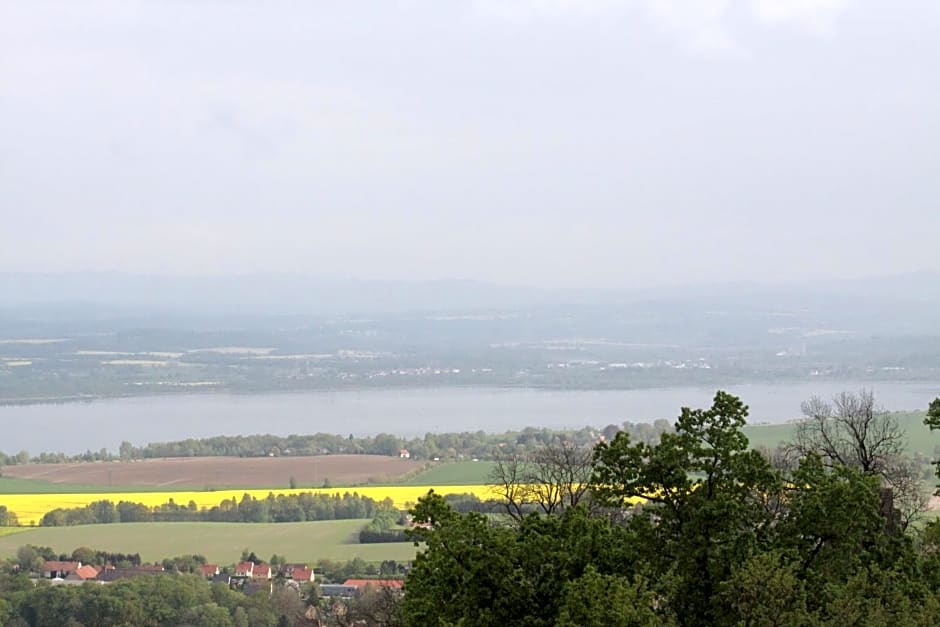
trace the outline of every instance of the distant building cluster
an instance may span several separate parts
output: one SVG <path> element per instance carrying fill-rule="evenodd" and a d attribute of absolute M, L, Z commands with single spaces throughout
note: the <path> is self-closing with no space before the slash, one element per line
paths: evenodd
<path fill-rule="evenodd" d="M 278 566 L 244 561 L 236 564 L 231 572 L 223 571 L 218 564 L 204 564 L 199 566 L 197 572 L 210 583 L 220 583 L 250 595 L 262 592 L 272 593 L 274 579 L 280 579 L 285 586 L 293 587 L 300 591 L 301 586 L 315 582 L 315 572 L 305 564 L 285 564 Z M 105 584 L 124 579 L 142 576 L 169 575 L 175 574 L 159 565 L 142 565 L 124 568 L 83 564 L 79 561 L 65 561 L 51 560 L 44 563 L 40 571 L 40 576 L 54 585 L 80 585 L 86 582 Z M 348 579 L 340 584 L 320 584 L 320 596 L 334 598 L 351 598 L 368 589 L 383 589 L 400 592 L 403 587 L 403 579 Z"/>

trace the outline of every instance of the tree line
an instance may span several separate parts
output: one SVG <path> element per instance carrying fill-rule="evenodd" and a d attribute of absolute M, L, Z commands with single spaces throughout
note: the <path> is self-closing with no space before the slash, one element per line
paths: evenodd
<path fill-rule="evenodd" d="M 655 441 L 661 433 L 672 430 L 672 423 L 664 418 L 651 423 L 625 422 L 619 425 L 611 424 L 601 429 L 586 428 L 560 431 L 533 427 L 496 434 L 482 432 L 428 433 L 422 437 L 405 438 L 385 433 L 366 437 L 344 436 L 324 433 L 282 436 L 268 434 L 240 436 L 218 436 L 207 438 L 155 443 L 138 446 L 126 441 L 122 442 L 116 455 L 106 449 L 74 455 L 44 452 L 33 456 L 26 450 L 13 454 L 0 453 L 0 466 L 33 463 L 67 463 L 147 459 L 175 457 L 228 456 L 246 457 L 277 456 L 303 456 L 327 454 L 366 454 L 397 456 L 405 448 L 414 459 L 492 459 L 495 450 L 507 453 L 520 452 L 541 446 L 559 437 L 586 446 L 593 444 L 601 436 L 611 440 L 619 430 L 628 432 L 634 440 Z"/>
<path fill-rule="evenodd" d="M 363 544 L 372 543 L 407 542 L 408 538 L 402 527 L 407 524 L 407 517 L 392 509 L 379 510 L 376 515 L 359 533 L 359 542 Z"/>
<path fill-rule="evenodd" d="M 106 499 L 93 502 L 85 506 L 73 508 L 59 508 L 46 513 L 41 520 L 40 526 L 57 526 L 141 522 L 225 522 L 268 523 L 373 518 L 380 512 L 389 511 L 397 513 L 390 499 L 380 501 L 354 493 L 347 492 L 341 495 L 308 493 L 270 495 L 260 499 L 246 494 L 239 500 L 234 498 L 222 500 L 219 504 L 210 508 L 199 508 L 193 500 L 186 504 L 177 503 L 172 499 L 161 505 L 153 506 L 125 501 L 115 503 Z"/>

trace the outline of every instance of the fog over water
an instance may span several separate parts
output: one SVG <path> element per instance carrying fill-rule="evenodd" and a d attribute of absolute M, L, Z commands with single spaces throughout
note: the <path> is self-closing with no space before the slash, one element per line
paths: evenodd
<path fill-rule="evenodd" d="M 690 387 L 616 391 L 543 391 L 527 389 L 460 388 L 247 395 L 198 395 L 115 399 L 81 403 L 0 407 L 0 450 L 11 453 L 21 450 L 75 453 L 106 447 L 115 451 L 122 439 L 140 445 L 150 442 L 224 435 L 270 433 L 283 435 L 322 432 L 356 436 L 388 432 L 407 437 L 420 436 L 427 432 L 484 431 L 497 432 L 525 427 L 574 428 L 676 417 L 681 406 L 708 407 L 715 389 Z M 814 395 L 827 397 L 842 391 L 857 391 L 864 384 L 848 382 L 828 382 L 816 384 L 746 384 L 728 388 L 751 407 L 751 422 L 780 422 L 800 416 L 800 402 Z M 938 388 L 924 384 L 883 383 L 871 385 L 879 403 L 890 410 L 925 410 Z"/>

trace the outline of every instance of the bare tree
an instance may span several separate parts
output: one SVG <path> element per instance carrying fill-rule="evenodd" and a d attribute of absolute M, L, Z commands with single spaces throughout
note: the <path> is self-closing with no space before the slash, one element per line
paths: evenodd
<path fill-rule="evenodd" d="M 810 452 L 820 454 L 825 462 L 856 468 L 867 474 L 883 474 L 905 451 L 904 435 L 893 415 L 875 406 L 873 393 L 864 389 L 858 395 L 845 392 L 836 395 L 831 404 L 815 396 L 802 404 L 802 410 L 806 419 L 799 423 L 793 448 L 802 456 Z"/>
<path fill-rule="evenodd" d="M 530 500 L 529 489 L 525 478 L 528 474 L 525 465 L 525 461 L 518 455 L 506 455 L 497 450 L 493 467 L 490 476 L 495 491 L 509 516 L 516 520 L 520 520 L 525 513 Z"/>
<path fill-rule="evenodd" d="M 767 446 L 756 446 L 754 447 L 768 462 L 773 469 L 780 471 L 786 475 L 796 469 L 798 458 L 797 454 L 791 450 L 789 446 L 782 444 L 772 448 Z"/>
<path fill-rule="evenodd" d="M 505 456 L 497 454 L 491 478 L 508 514 L 517 520 L 530 511 L 537 511 L 549 515 L 562 513 L 566 508 L 574 506 L 586 499 L 592 471 L 592 449 L 559 438 L 522 456 Z"/>
<path fill-rule="evenodd" d="M 893 494 L 894 504 L 899 513 L 899 526 L 904 530 L 928 508 L 930 495 L 923 482 L 920 464 L 914 459 L 903 457 L 895 461 L 889 468 L 887 472 L 882 474 L 884 484 L 891 489 Z"/>
<path fill-rule="evenodd" d="M 835 396 L 831 403 L 815 397 L 803 403 L 802 408 L 805 419 L 798 424 L 794 441 L 787 446 L 788 451 L 798 457 L 813 453 L 820 455 L 824 463 L 831 466 L 840 465 L 855 468 L 866 474 L 880 477 L 883 486 L 890 489 L 894 505 L 900 512 L 901 526 L 905 527 L 920 512 L 926 508 L 927 498 L 916 464 L 907 457 L 905 434 L 892 414 L 876 406 L 873 392 L 863 389 L 857 394 L 844 392 Z"/>

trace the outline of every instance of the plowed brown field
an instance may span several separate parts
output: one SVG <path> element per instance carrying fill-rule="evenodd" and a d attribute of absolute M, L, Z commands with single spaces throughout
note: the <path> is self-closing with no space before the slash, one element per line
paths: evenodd
<path fill-rule="evenodd" d="M 97 462 L 66 464 L 37 464 L 6 466 L 2 468 L 3 476 L 47 481 L 58 483 L 110 486 L 138 486 L 214 488 L 231 487 L 288 487 L 291 476 L 295 479 L 297 487 L 319 487 L 327 480 L 332 486 L 352 485 L 370 482 L 390 481 L 422 467 L 420 462 L 376 455 L 325 455 L 323 456 L 243 458 L 233 457 L 205 457 L 154 459 L 130 462 Z"/>

